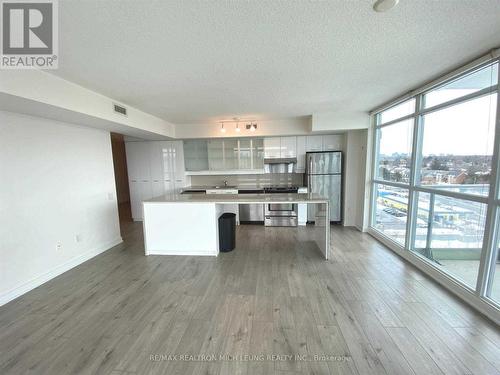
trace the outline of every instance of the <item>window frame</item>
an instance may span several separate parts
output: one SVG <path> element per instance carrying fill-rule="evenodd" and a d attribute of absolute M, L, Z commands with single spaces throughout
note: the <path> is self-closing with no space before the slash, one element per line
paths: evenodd
<path fill-rule="evenodd" d="M 488 297 L 495 278 L 494 271 L 496 262 L 497 248 L 500 244 L 500 100 L 500 59 L 498 55 L 494 57 L 488 56 L 478 63 L 472 63 L 457 73 L 452 73 L 433 83 L 395 100 L 389 104 L 372 112 L 372 141 L 369 219 L 369 231 L 375 236 L 387 242 L 393 247 L 407 256 L 421 259 L 429 266 L 443 275 L 447 282 L 447 287 L 456 292 L 456 287 L 466 290 L 500 313 L 500 301 L 495 301 Z M 469 194 L 465 193 L 433 188 L 420 185 L 420 170 L 418 169 L 421 164 L 423 140 L 423 116 L 427 114 L 495 93 L 497 94 L 494 144 L 489 191 L 487 196 Z M 418 210 L 413 208 L 418 205 L 417 198 L 418 192 L 440 195 L 458 199 L 486 204 L 486 217 L 477 282 L 475 289 L 470 288 L 448 273 L 432 264 L 429 260 L 410 249 L 414 241 Z M 387 181 L 378 177 L 380 133 L 380 129 L 408 119 L 414 119 L 413 126 L 410 171 L 409 184 Z M 376 205 L 377 193 L 376 184 L 408 189 L 409 194 L 406 233 L 404 246 L 383 233 L 376 228 Z M 433 90 L 493 64 L 498 64 L 497 73 L 497 83 L 472 93 L 426 108 L 423 102 L 425 94 Z M 414 113 L 380 124 L 380 113 L 413 98 L 415 99 L 415 109 Z"/>

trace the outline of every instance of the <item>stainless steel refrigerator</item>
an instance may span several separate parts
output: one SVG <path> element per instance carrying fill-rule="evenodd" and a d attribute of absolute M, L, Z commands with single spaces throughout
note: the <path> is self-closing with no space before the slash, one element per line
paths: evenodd
<path fill-rule="evenodd" d="M 329 199 L 330 203 L 330 221 L 338 222 L 342 221 L 341 212 L 342 184 L 342 153 L 339 151 L 333 151 L 331 152 L 311 152 L 306 154 L 306 181 L 309 192 L 316 193 Z M 315 221 L 315 209 L 314 205 L 308 205 L 308 221 Z"/>

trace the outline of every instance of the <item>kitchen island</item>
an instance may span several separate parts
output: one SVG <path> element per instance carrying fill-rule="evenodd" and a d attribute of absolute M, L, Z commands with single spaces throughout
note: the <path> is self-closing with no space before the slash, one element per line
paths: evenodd
<path fill-rule="evenodd" d="M 312 193 L 288 193 L 285 194 L 169 194 L 154 198 L 143 202 L 143 218 L 145 249 L 145 255 L 172 255 L 217 256 L 219 252 L 218 219 L 225 211 L 225 207 L 236 204 L 251 204 L 255 203 L 270 204 L 288 203 L 314 205 L 316 214 L 314 224 L 306 226 L 311 241 L 315 242 L 322 255 L 327 259 L 329 255 L 330 233 L 329 203 L 328 199 Z M 238 238 L 235 245 L 238 246 Z M 263 225 L 262 230 L 266 230 Z"/>

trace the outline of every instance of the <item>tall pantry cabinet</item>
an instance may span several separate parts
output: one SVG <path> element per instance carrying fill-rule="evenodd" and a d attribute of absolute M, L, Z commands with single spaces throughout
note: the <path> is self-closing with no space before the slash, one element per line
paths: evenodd
<path fill-rule="evenodd" d="M 142 201 L 173 192 L 177 192 L 186 185 L 186 180 L 184 164 L 184 153 L 182 141 L 142 141 L 138 142 L 126 142 L 126 151 L 131 201 L 132 218 L 137 221 L 143 219 L 142 206 Z"/>

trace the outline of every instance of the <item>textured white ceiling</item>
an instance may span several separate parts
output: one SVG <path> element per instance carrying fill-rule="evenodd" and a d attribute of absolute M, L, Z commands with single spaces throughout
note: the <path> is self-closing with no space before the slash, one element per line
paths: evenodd
<path fill-rule="evenodd" d="M 399 5 L 388 13 L 374 13 L 370 0 L 352 1 L 164 1 L 86 1 L 60 0 L 60 53 L 59 70 L 52 73 L 177 124 L 206 122 L 234 117 L 281 118 L 301 116 L 324 111 L 367 111 L 401 93 L 500 44 L 500 0 L 401 0 Z"/>

